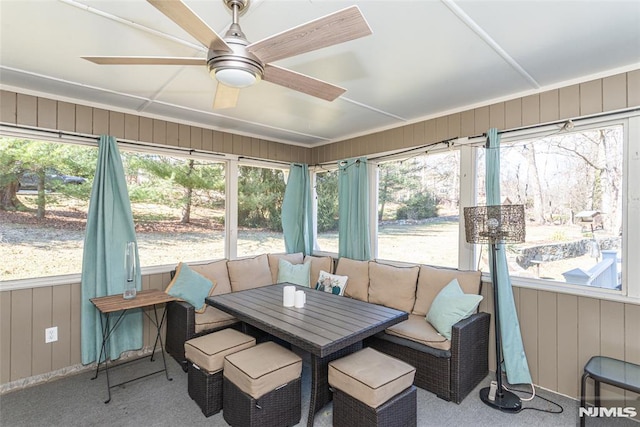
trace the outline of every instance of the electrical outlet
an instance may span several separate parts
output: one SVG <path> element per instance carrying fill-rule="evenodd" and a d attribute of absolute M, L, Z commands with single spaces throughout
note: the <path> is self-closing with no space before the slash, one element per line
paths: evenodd
<path fill-rule="evenodd" d="M 58 328 L 56 327 L 45 328 L 45 343 L 57 342 L 58 338 Z"/>

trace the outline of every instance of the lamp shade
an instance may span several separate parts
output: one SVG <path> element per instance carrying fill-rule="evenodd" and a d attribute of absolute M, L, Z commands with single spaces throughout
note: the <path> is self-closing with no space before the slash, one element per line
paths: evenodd
<path fill-rule="evenodd" d="M 524 205 L 492 205 L 488 206 L 464 207 L 464 214 L 466 241 L 473 244 L 496 243 L 517 243 L 525 241 L 525 228 Z"/>

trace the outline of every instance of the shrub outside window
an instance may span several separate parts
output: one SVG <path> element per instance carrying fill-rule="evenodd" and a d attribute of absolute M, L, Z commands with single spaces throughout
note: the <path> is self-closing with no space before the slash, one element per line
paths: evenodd
<path fill-rule="evenodd" d="M 338 230 L 339 213 L 338 212 L 338 170 L 324 171 L 315 173 L 316 219 L 316 228 L 317 232 L 316 241 L 316 250 L 337 254 L 339 249 Z"/>
<path fill-rule="evenodd" d="M 285 247 L 281 221 L 281 210 L 286 184 L 284 171 L 280 169 L 240 165 L 238 179 L 238 224 L 237 253 L 238 257 L 242 257 L 267 253 L 278 253 L 285 252 Z"/>
<path fill-rule="evenodd" d="M 382 259 L 451 267 L 458 267 L 460 160 L 460 151 L 454 150 L 417 156 L 406 159 L 380 163 L 378 174 L 378 209 L 377 213 L 378 225 L 378 258 Z"/>

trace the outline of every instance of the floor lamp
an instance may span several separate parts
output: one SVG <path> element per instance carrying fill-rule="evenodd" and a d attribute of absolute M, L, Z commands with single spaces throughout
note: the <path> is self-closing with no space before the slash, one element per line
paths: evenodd
<path fill-rule="evenodd" d="M 502 349 L 501 328 L 499 312 L 498 283 L 496 256 L 500 249 L 498 245 L 505 243 L 517 243 L 524 242 L 525 234 L 524 205 L 494 205 L 489 206 L 465 207 L 464 211 L 466 242 L 474 244 L 489 244 L 491 252 L 491 276 L 493 285 L 495 341 L 496 365 L 496 380 L 491 386 L 480 389 L 480 398 L 487 405 L 505 412 L 518 412 L 521 408 L 521 399 L 513 393 L 502 388 Z"/>

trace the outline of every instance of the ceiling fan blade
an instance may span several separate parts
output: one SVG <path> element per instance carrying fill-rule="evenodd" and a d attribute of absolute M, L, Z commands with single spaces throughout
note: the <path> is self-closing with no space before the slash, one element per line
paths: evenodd
<path fill-rule="evenodd" d="M 263 63 L 267 63 L 300 54 L 359 38 L 371 34 L 371 29 L 357 6 L 353 6 L 301 25 L 251 44 L 247 46 L 247 50 L 257 56 Z"/>
<path fill-rule="evenodd" d="M 204 58 L 176 57 L 128 57 L 106 56 L 100 56 L 96 57 L 83 57 L 81 58 L 99 65 L 196 65 L 203 66 L 207 64 L 207 60 Z"/>
<path fill-rule="evenodd" d="M 213 106 L 214 109 L 220 109 L 233 108 L 236 106 L 239 96 L 240 92 L 240 88 L 234 88 L 218 83 L 217 86 Z"/>
<path fill-rule="evenodd" d="M 206 47 L 213 50 L 220 51 L 232 52 L 232 50 L 225 41 L 185 4 L 181 1 L 177 0 L 146 0 L 152 5 L 186 31 Z"/>
<path fill-rule="evenodd" d="M 263 79 L 272 83 L 298 91 L 309 95 L 329 101 L 333 101 L 347 90 L 345 89 L 294 71 L 268 64 L 266 64 L 264 72 Z"/>

